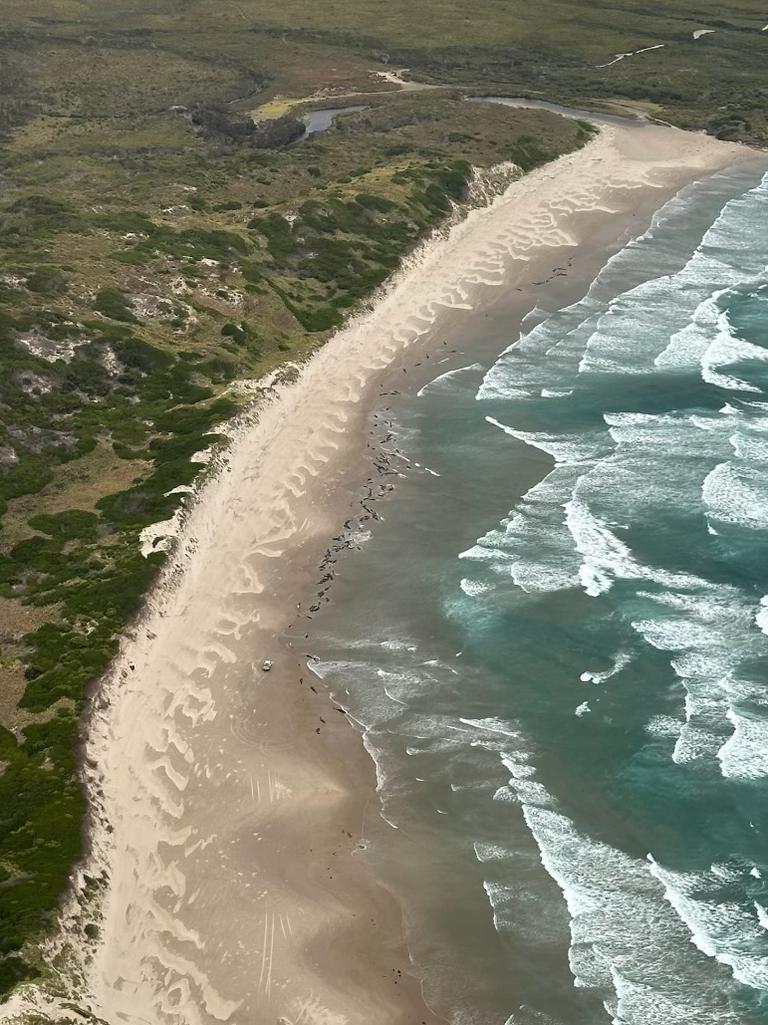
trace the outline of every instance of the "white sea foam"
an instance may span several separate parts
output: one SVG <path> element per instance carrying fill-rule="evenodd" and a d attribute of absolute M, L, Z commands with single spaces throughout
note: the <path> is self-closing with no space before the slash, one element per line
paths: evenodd
<path fill-rule="evenodd" d="M 587 433 L 583 436 L 579 437 L 573 435 L 553 434 L 520 430 L 504 424 L 489 415 L 486 421 L 511 436 L 548 454 L 559 463 L 575 463 L 584 461 L 605 453 L 607 449 L 607 440 L 602 432 Z"/>
<path fill-rule="evenodd" d="M 756 909 L 754 920 L 741 909 L 698 900 L 692 880 L 682 880 L 687 894 L 686 916 L 680 914 L 680 900 L 670 901 L 672 878 L 652 860 L 636 859 L 579 831 L 537 779 L 533 763 L 516 726 L 498 719 L 465 719 L 461 722 L 478 730 L 482 739 L 499 739 L 507 745 L 500 758 L 510 773 L 509 786 L 498 789 L 493 799 L 507 802 L 512 791 L 521 804 L 527 826 L 538 846 L 542 864 L 561 890 L 569 912 L 571 939 L 569 961 L 576 986 L 598 992 L 615 1022 L 625 1025 L 737 1025 L 716 979 L 689 956 L 692 919 L 706 919 L 707 931 L 700 930 L 693 936 L 699 949 L 728 968 L 746 985 L 756 985 L 762 977 L 766 952 L 746 953 L 736 943 L 740 931 L 762 929 L 763 921 Z M 528 890 L 504 879 L 486 879 L 484 884 L 498 931 L 512 935 L 525 926 L 526 913 L 538 907 L 538 899 Z M 513 855 L 498 843 L 475 843 L 475 854 L 482 864 L 504 864 Z M 731 880 L 730 866 L 713 866 L 712 877 L 722 870 L 721 881 Z"/>
<path fill-rule="evenodd" d="M 449 370 L 430 381 L 419 389 L 417 393 L 417 397 L 422 397 L 429 391 L 468 372 L 478 372 L 483 369 L 482 365 L 478 363 Z"/>
<path fill-rule="evenodd" d="M 768 908 L 765 907 L 757 902 L 754 902 L 754 907 L 758 922 L 764 930 L 768 930 Z"/>
<path fill-rule="evenodd" d="M 380 641 L 380 646 L 390 651 L 403 651 L 414 652 L 417 650 L 417 646 L 411 642 L 408 642 L 393 638 Z"/>
<path fill-rule="evenodd" d="M 567 937 L 567 916 L 552 907 L 551 903 L 538 887 L 527 885 L 527 879 L 533 867 L 529 863 L 532 858 L 522 856 L 519 851 L 512 857 L 509 852 L 504 852 L 504 856 L 498 860 L 507 862 L 493 867 L 506 871 L 504 881 L 487 879 L 482 882 L 492 911 L 495 930 L 506 937 L 530 946 L 562 943 Z"/>
<path fill-rule="evenodd" d="M 576 549 L 583 557 L 578 577 L 587 595 L 596 597 L 610 589 L 616 576 L 643 576 L 643 570 L 635 560 L 627 546 L 616 537 L 605 523 L 592 514 L 584 502 L 575 497 L 565 504 L 567 525 L 574 540 Z"/>
<path fill-rule="evenodd" d="M 765 351 L 735 337 L 720 302 L 730 287 L 742 284 L 746 277 L 763 273 L 764 263 L 758 255 L 759 249 L 750 243 L 751 235 L 737 215 L 746 202 L 739 197 L 726 205 L 682 270 L 657 277 L 625 292 L 611 303 L 586 347 L 579 369 L 583 372 L 646 373 L 653 369 L 699 369 L 705 381 L 728 390 L 759 390 L 746 382 L 718 369 L 743 359 L 765 360 L 768 356 Z M 766 186 L 764 181 L 750 195 L 765 197 Z M 659 349 L 664 324 L 668 325 L 666 345 Z M 650 322 L 655 327 L 651 332 L 646 327 Z"/>
<path fill-rule="evenodd" d="M 608 593 L 617 580 L 643 582 L 642 597 L 649 614 L 631 619 L 635 629 L 650 645 L 675 656 L 669 662 L 685 686 L 686 722 L 681 723 L 673 757 L 680 763 L 715 757 L 723 773 L 753 780 L 767 771 L 759 750 L 768 709 L 734 698 L 735 670 L 742 660 L 759 655 L 754 627 L 768 632 L 768 599 L 757 608 L 736 588 L 725 588 L 693 575 L 645 564 L 620 536 L 622 528 L 658 506 L 690 515 L 699 493 L 711 537 L 730 524 L 762 530 L 768 525 L 768 489 L 765 485 L 768 416 L 765 404 L 734 398 L 717 413 L 605 413 L 612 451 L 600 434 L 546 433 L 491 419 L 504 432 L 551 455 L 559 463 L 547 479 L 529 492 L 513 515 L 463 556 L 482 559 L 527 592 L 565 589 L 577 582 L 593 598 Z M 545 391 L 551 398 L 571 389 L 575 354 L 582 348 L 579 371 L 652 374 L 673 369 L 699 371 L 705 380 L 729 391 L 750 384 L 724 371 L 732 364 L 768 360 L 768 351 L 735 336 L 724 304 L 745 279 L 762 271 L 764 264 L 745 236 L 748 203 L 738 198 L 725 206 L 684 267 L 638 285 L 603 306 L 593 295 L 591 308 L 570 307 L 569 317 L 541 322 L 517 347 L 517 363 L 505 356 L 488 375 L 478 397 L 511 397 L 503 388 L 504 372 L 515 376 L 515 387 L 530 397 Z M 555 359 L 552 368 L 542 355 L 569 353 L 570 363 Z M 752 194 L 768 200 L 768 177 Z"/>
<path fill-rule="evenodd" d="M 492 585 L 467 578 L 462 578 L 460 582 L 460 589 L 469 597 L 476 597 L 486 593 L 492 589 Z"/>
<path fill-rule="evenodd" d="M 547 592 L 577 586 L 579 559 L 573 554 L 571 537 L 565 525 L 562 507 L 562 495 L 570 492 L 578 476 L 578 470 L 565 464 L 557 467 L 525 495 L 514 515 L 484 536 L 470 549 L 460 554 L 460 558 L 480 561 L 486 564 L 499 576 L 511 578 L 516 586 L 526 593 Z"/>
<path fill-rule="evenodd" d="M 499 861 L 504 860 L 509 857 L 509 851 L 498 844 L 477 841 L 473 843 L 475 854 L 479 862 L 483 863 L 491 861 Z"/>
<path fill-rule="evenodd" d="M 667 715 L 656 715 L 651 718 L 646 725 L 645 729 L 648 734 L 655 736 L 675 738 L 679 737 L 681 726 L 679 720 Z"/>
<path fill-rule="evenodd" d="M 726 716 L 733 727 L 733 733 L 717 752 L 723 775 L 727 777 L 749 780 L 764 779 L 768 774 L 768 712 L 763 694 L 761 692 L 762 707 L 747 714 L 735 702 L 727 709 Z"/>
<path fill-rule="evenodd" d="M 710 516 L 721 522 L 734 524 L 755 529 L 765 529 L 768 525 L 768 492 L 764 468 L 760 470 L 746 465 L 736 465 L 729 462 L 719 464 L 707 475 L 702 486 L 702 497 Z"/>
<path fill-rule="evenodd" d="M 711 343 L 711 336 L 716 329 L 719 312 L 717 300 L 727 289 L 718 289 L 704 298 L 695 308 L 688 323 L 672 334 L 667 345 L 655 358 L 654 364 L 657 369 L 670 370 L 698 369 Z"/>
<path fill-rule="evenodd" d="M 768 594 L 760 599 L 760 605 L 758 610 L 755 614 L 755 620 L 756 624 L 764 634 L 768 634 Z"/>
<path fill-rule="evenodd" d="M 562 892 L 570 917 L 571 939 L 569 961 L 576 986 L 597 991 L 609 1011 L 621 1025 L 709 1025 L 736 1024 L 719 992 L 717 981 L 701 972 L 688 953 L 688 931 L 671 907 L 665 911 L 666 884 L 651 870 L 652 863 L 637 859 L 580 832 L 538 780 L 531 756 L 525 749 L 518 728 L 502 720 L 462 720 L 485 734 L 498 735 L 510 746 L 501 753 L 502 762 L 510 773 L 509 786 L 498 790 L 493 799 L 507 801 L 511 790 L 521 804 L 525 821 L 538 847 L 543 865 Z M 501 931 L 513 930 L 514 893 L 509 887 L 486 881 L 485 888 L 493 909 L 495 926 Z M 476 855 L 482 863 L 504 862 L 509 853 L 497 844 L 475 844 Z"/>
<path fill-rule="evenodd" d="M 721 372 L 720 368 L 743 361 L 768 359 L 768 351 L 735 337 L 732 332 L 726 311 L 718 311 L 712 339 L 701 358 L 701 371 L 703 379 L 709 383 L 727 390 L 758 393 L 762 390 L 741 378 Z"/>
<path fill-rule="evenodd" d="M 458 720 L 463 724 L 484 732 L 492 734 L 496 734 L 519 741 L 521 740 L 521 734 L 518 726 L 508 721 L 493 717 L 477 719 L 463 717 Z"/>
<path fill-rule="evenodd" d="M 628 651 L 622 650 L 617 652 L 609 668 L 601 671 L 591 670 L 585 670 L 580 675 L 580 681 L 586 683 L 601 684 L 618 673 L 628 665 L 629 665 L 632 659 L 632 654 Z"/>
<path fill-rule="evenodd" d="M 562 890 L 571 918 L 570 966 L 577 986 L 597 990 L 617 1022 L 641 1025 L 719 1025 L 726 1021 L 734 1021 L 717 992 L 715 980 L 701 975 L 695 985 L 690 982 L 700 974 L 686 953 L 687 932 L 671 910 L 664 912 L 663 889 L 645 864 L 604 843 L 582 835 L 565 815 L 555 810 L 527 805 L 523 808 L 526 821 L 537 842 L 545 868 Z"/>
<path fill-rule="evenodd" d="M 563 1025 L 563 1023 L 548 1015 L 534 1008 L 527 1006 L 521 1006 L 507 1019 L 504 1025 Z M 462 1025 L 462 1023 L 457 1023 L 457 1025 Z"/>
<path fill-rule="evenodd" d="M 486 374 L 477 395 L 478 400 L 519 398 L 539 396 L 546 390 L 551 392 L 559 386 L 568 392 L 573 372 L 579 361 L 592 329 L 593 320 L 603 310 L 603 304 L 590 294 L 579 302 L 558 311 L 534 327 L 506 350 Z"/>
<path fill-rule="evenodd" d="M 724 775 L 753 779 L 768 769 L 761 748 L 766 735 L 766 712 L 758 712 L 755 703 L 762 696 L 737 676 L 740 661 L 760 652 L 753 624 L 754 612 L 735 587 L 708 585 L 700 581 L 687 594 L 681 591 L 637 592 L 656 613 L 633 621 L 633 627 L 652 646 L 675 654 L 669 663 L 686 688 L 685 717 L 674 752 L 674 759 L 679 765 L 705 757 L 717 760 Z M 745 702 L 753 705 L 752 715 L 746 718 L 739 709 Z M 730 725 L 731 737 L 725 740 Z"/>
<path fill-rule="evenodd" d="M 557 398 L 566 397 L 573 394 L 574 388 L 564 388 L 541 388 L 541 398 Z"/>
<path fill-rule="evenodd" d="M 747 986 L 760 990 L 768 989 L 768 953 L 759 916 L 750 912 L 744 907 L 731 901 L 713 901 L 702 897 L 701 893 L 712 889 L 712 873 L 695 874 L 678 872 L 662 867 L 649 855 L 650 872 L 664 884 L 664 896 L 690 931 L 692 941 L 700 951 L 730 968 L 735 978 Z"/>

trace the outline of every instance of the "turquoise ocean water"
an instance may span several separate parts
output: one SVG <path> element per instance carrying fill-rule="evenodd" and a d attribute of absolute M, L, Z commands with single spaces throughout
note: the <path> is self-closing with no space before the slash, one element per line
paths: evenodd
<path fill-rule="evenodd" d="M 581 300 L 559 312 L 537 307 L 514 335 L 497 314 L 478 343 L 464 338 L 463 357 L 414 396 L 386 399 L 405 475 L 364 547 L 343 562 L 335 598 L 312 641 L 321 674 L 360 722 L 377 765 L 383 819 L 369 812 L 370 855 L 383 878 L 405 901 L 412 955 L 425 975 L 427 997 L 454 1021 L 474 1025 L 763 1025 L 768 1013 L 768 174 L 740 169 L 685 189 L 659 212 L 647 232 L 612 257 Z"/>

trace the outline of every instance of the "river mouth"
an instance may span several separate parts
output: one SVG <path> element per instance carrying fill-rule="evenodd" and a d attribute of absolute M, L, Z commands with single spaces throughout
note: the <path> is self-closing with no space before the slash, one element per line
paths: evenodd
<path fill-rule="evenodd" d="M 531 99 L 523 97 L 492 96 L 465 96 L 462 102 L 477 103 L 494 103 L 518 109 L 536 109 L 545 110 L 571 119 L 592 121 L 601 124 L 626 125 L 635 125 L 651 119 L 641 115 L 633 116 L 615 115 L 586 109 L 567 106 L 544 100 Z M 311 110 L 300 117 L 305 127 L 305 132 L 296 142 L 306 141 L 311 136 L 325 132 L 332 128 L 338 118 L 344 115 L 359 113 L 369 108 L 367 104 L 354 104 L 341 107 L 328 107 Z"/>
<path fill-rule="evenodd" d="M 552 102 L 521 97 L 489 96 L 465 97 L 463 102 L 476 103 L 494 103 L 518 109 L 542 109 L 572 119 L 582 119 L 604 124 L 627 125 L 636 125 L 647 119 L 640 116 L 634 117 L 608 114 L 591 110 L 566 106 Z M 296 142 L 304 141 L 312 136 L 329 130 L 340 116 L 361 112 L 368 109 L 367 105 L 357 104 L 342 107 L 314 109 L 304 114 L 301 119 L 305 126 L 305 132 Z"/>
<path fill-rule="evenodd" d="M 486 102 L 496 103 L 519 109 L 542 109 L 572 119 L 583 119 L 599 123 L 621 125 L 636 125 L 650 119 L 643 116 L 629 116 L 615 115 L 592 110 L 567 106 L 544 100 L 539 100 L 522 97 L 487 96 L 466 97 L 466 101 L 475 103 Z"/>

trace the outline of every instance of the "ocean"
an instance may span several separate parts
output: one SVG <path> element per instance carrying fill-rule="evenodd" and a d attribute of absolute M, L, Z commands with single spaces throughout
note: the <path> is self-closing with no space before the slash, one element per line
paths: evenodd
<path fill-rule="evenodd" d="M 316 670 L 363 727 L 366 746 L 376 762 L 380 806 L 368 810 L 365 830 L 374 869 L 404 903 L 410 948 L 430 1003 L 460 1025 L 760 1025 L 768 1021 L 768 175 L 742 167 L 687 187 L 658 212 L 648 230 L 611 257 L 579 301 L 556 311 L 541 301 L 518 328 L 505 323 L 502 305 L 477 338 L 466 336 L 417 395 L 383 396 L 373 422 L 392 431 L 388 446 L 400 476 L 361 549 L 344 558 L 333 598 L 311 637 Z"/>

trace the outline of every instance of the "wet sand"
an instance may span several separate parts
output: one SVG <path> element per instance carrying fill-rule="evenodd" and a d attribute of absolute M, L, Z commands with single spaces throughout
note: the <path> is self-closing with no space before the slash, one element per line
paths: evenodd
<path fill-rule="evenodd" d="M 519 180 L 495 201 L 422 247 L 373 307 L 327 343 L 292 383 L 274 388 L 254 412 L 235 425 L 227 453 L 188 511 L 173 555 L 138 627 L 125 638 L 117 664 L 94 698 L 87 747 L 89 786 L 93 803 L 90 855 L 49 952 L 53 963 L 78 979 L 72 998 L 109 1024 L 206 1025 L 222 1022 L 274 1025 L 412 1025 L 440 1020 L 425 1006 L 404 945 L 401 910 L 373 878 L 367 866 L 366 823 L 378 813 L 373 767 L 342 705 L 331 701 L 307 668 L 314 616 L 328 597 L 340 549 L 354 545 L 378 514 L 374 500 L 396 480 L 378 445 L 386 438 L 386 417 L 372 417 L 387 391 L 416 387 L 433 374 L 426 357 L 449 352 L 458 336 L 466 340 L 496 302 L 519 320 L 542 297 L 562 305 L 583 290 L 611 247 L 639 231 L 668 196 L 694 178 L 742 159 L 744 150 L 705 137 L 654 126 L 608 128 L 589 146 Z M 33 991 L 14 998 L 3 1013 L 9 1018 L 31 1006 L 54 1010 L 47 997 Z M 99 898 L 85 897 L 84 874 L 102 881 Z M 97 923 L 98 939 L 83 945 L 82 926 Z"/>

